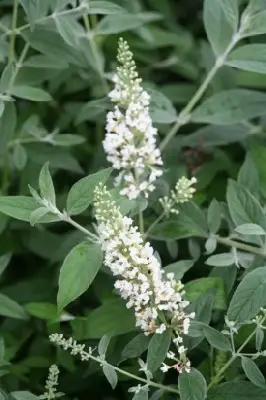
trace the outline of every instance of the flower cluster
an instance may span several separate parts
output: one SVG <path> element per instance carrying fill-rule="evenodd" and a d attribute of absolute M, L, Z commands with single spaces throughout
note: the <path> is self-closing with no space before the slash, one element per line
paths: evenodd
<path fill-rule="evenodd" d="M 70 350 L 70 354 L 75 356 L 79 355 L 82 361 L 88 361 L 93 351 L 91 347 L 89 347 L 88 352 L 84 350 L 85 346 L 83 343 L 83 345 L 76 343 L 78 342 L 71 337 L 67 339 L 65 338 L 64 338 L 63 334 L 54 333 L 49 336 L 50 341 L 61 347 L 65 350 Z"/>
<path fill-rule="evenodd" d="M 39 396 L 39 399 L 44 400 L 49 400 L 57 398 L 63 396 L 63 393 L 57 392 L 58 380 L 59 374 L 59 370 L 57 366 L 53 365 L 49 368 L 49 372 L 45 387 L 46 390 L 45 393 Z"/>
<path fill-rule="evenodd" d="M 170 192 L 170 195 L 159 199 L 159 201 L 163 207 L 164 211 L 167 215 L 171 214 L 178 214 L 179 212 L 177 208 L 176 210 L 176 205 L 183 203 L 191 199 L 196 189 L 191 186 L 196 183 L 197 179 L 193 176 L 190 180 L 185 177 L 181 177 L 176 184 L 175 189 Z"/>
<path fill-rule="evenodd" d="M 105 252 L 104 264 L 111 269 L 112 273 L 116 278 L 115 287 L 119 292 L 122 298 L 126 300 L 127 307 L 134 309 L 136 320 L 136 326 L 140 327 L 146 335 L 154 333 L 162 334 L 169 326 L 174 330 L 176 337 L 173 341 L 178 347 L 183 340 L 183 335 L 188 333 L 190 318 L 194 318 L 194 314 L 186 314 L 185 309 L 190 302 L 183 300 L 183 286 L 180 281 L 174 280 L 174 274 L 170 273 L 165 276 L 158 260 L 155 256 L 153 249 L 149 243 L 144 243 L 143 239 L 136 226 L 134 228 L 132 219 L 122 215 L 116 204 L 112 199 L 110 193 L 100 184 L 95 191 L 95 213 L 98 224 L 98 231 L 103 251 Z M 163 313 L 164 318 L 160 319 Z"/>
<path fill-rule="evenodd" d="M 162 174 L 162 170 L 159 168 L 162 164 L 161 154 L 158 148 L 156 148 L 156 140 L 157 130 L 152 126 L 152 122 L 149 113 L 149 105 L 150 97 L 146 91 L 141 87 L 141 80 L 138 75 L 132 53 L 126 41 L 120 38 L 118 49 L 118 62 L 122 65 L 117 68 L 117 73 L 112 77 L 116 87 L 109 94 L 110 100 L 116 104 L 112 112 L 107 113 L 106 136 L 103 142 L 103 146 L 107 156 L 107 160 L 112 163 L 113 167 L 120 171 L 116 181 L 117 186 L 122 186 L 121 194 L 126 196 L 130 199 L 136 199 L 141 193 L 147 198 L 149 193 L 154 190 L 154 181 Z"/>

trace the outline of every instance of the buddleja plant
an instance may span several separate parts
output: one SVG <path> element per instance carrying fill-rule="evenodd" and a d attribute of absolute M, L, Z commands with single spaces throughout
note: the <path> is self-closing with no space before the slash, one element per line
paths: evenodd
<path fill-rule="evenodd" d="M 204 0 L 204 20 L 206 32 L 214 54 L 214 62 L 205 79 L 186 106 L 179 113 L 171 129 L 160 143 L 152 112 L 152 98 L 138 74 L 134 58 L 126 40 L 119 38 L 116 72 L 112 75 L 111 106 L 106 118 L 106 133 L 102 144 L 110 167 L 84 177 L 71 186 L 65 200 L 57 197 L 48 161 L 39 173 L 39 189 L 29 186 L 31 196 L 0 196 L 0 209 L 2 213 L 42 229 L 42 224 L 68 223 L 79 233 L 77 244 L 70 250 L 59 270 L 56 322 L 71 321 L 72 333 L 64 327 L 50 330 L 50 343 L 87 362 L 99 365 L 114 390 L 120 377 L 131 378 L 127 390 L 135 400 L 164 398 L 228 400 L 253 398 L 260 400 L 266 397 L 266 383 L 260 368 L 264 355 L 264 331 L 266 327 L 266 299 L 264 294 L 266 286 L 266 218 L 264 206 L 265 188 L 259 185 L 259 173 L 263 185 L 265 181 L 265 171 L 254 155 L 248 155 L 235 180 L 229 179 L 225 203 L 214 199 L 206 209 L 198 207 L 197 188 L 201 183 L 200 176 L 179 176 L 171 187 L 163 177 L 168 171 L 164 164 L 164 154 L 171 150 L 171 141 L 182 126 L 192 123 L 227 125 L 238 123 L 234 128 L 238 132 L 243 126 L 253 133 L 262 133 L 264 124 L 255 125 L 253 119 L 265 114 L 265 94 L 245 89 L 233 89 L 219 92 L 200 102 L 207 89 L 223 66 L 262 73 L 266 72 L 264 56 L 265 48 L 263 44 L 245 43 L 246 39 L 266 32 L 266 14 L 264 2 L 257 0 L 239 4 L 238 0 Z M 86 292 L 97 277 L 99 270 L 106 274 L 112 283 L 111 298 L 87 316 L 82 318 L 63 310 Z M 156 241 L 165 241 L 170 253 L 176 254 L 176 240 L 189 238 L 191 259 L 164 265 L 156 248 Z M 59 370 L 56 365 L 51 365 L 42 399 L 52 399 L 64 395 L 57 391 Z M 204 260 L 208 269 L 205 277 L 182 283 L 184 275 L 196 265 L 202 245 L 205 245 Z M 108 360 L 113 337 L 128 332 L 136 332 L 129 342 L 123 344 L 120 360 Z M 3 107 L 24 90 L 12 86 L 2 94 Z M 63 38 L 67 43 L 75 40 L 55 14 L 56 23 Z M 89 3 L 83 2 L 74 9 L 85 14 L 91 9 Z M 77 342 L 81 337 L 99 339 L 97 345 Z M 137 359 L 139 365 L 132 368 L 120 364 L 131 359 Z M 46 141 L 63 138 L 57 134 L 40 136 Z M 227 252 L 215 253 L 218 245 L 223 245 Z M 19 392 L 12 392 L 12 396 L 19 399 L 26 395 Z M 113 7 L 107 2 L 92 2 L 105 7 Z M 167 385 L 167 377 L 173 373 L 173 383 Z M 86 223 L 81 224 L 76 216 L 82 214 Z M 90 42 L 95 57 L 95 42 Z M 71 135 L 66 141 L 76 142 Z M 72 7 L 63 13 L 74 12 Z M 16 139 L 15 146 L 22 144 Z M 100 71 L 101 82 L 104 71 Z"/>

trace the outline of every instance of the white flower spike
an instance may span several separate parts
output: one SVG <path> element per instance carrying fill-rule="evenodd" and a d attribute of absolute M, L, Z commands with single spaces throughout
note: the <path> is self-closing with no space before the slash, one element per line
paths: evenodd
<path fill-rule="evenodd" d="M 106 134 L 103 144 L 104 149 L 107 155 L 107 159 L 113 166 L 113 168 L 120 171 L 116 179 L 116 185 L 121 187 L 121 194 L 126 196 L 130 199 L 136 199 L 140 194 L 147 198 L 149 193 L 155 189 L 154 182 L 162 173 L 161 167 L 162 163 L 160 151 L 156 146 L 156 139 L 157 131 L 152 125 L 152 121 L 149 114 L 149 108 L 150 96 L 141 86 L 141 80 L 138 75 L 132 53 L 129 49 L 127 42 L 120 38 L 118 48 L 118 54 L 117 58 L 120 65 L 113 79 L 115 87 L 109 94 L 111 101 L 116 104 L 113 111 L 107 114 Z"/>
<path fill-rule="evenodd" d="M 176 337 L 173 342 L 178 349 L 183 340 L 183 335 L 188 333 L 189 323 L 194 314 L 186 314 L 185 309 L 190 302 L 183 300 L 183 286 L 180 281 L 176 281 L 171 274 L 164 275 L 164 271 L 160 265 L 149 242 L 145 243 L 137 227 L 134 227 L 132 219 L 122 215 L 116 204 L 112 199 L 110 194 L 104 186 L 100 185 L 96 188 L 94 201 L 96 218 L 98 223 L 98 232 L 102 248 L 104 252 L 104 263 L 112 272 L 116 280 L 114 285 L 123 299 L 127 300 L 126 307 L 134 309 L 136 320 L 136 326 L 141 328 L 147 336 L 152 333 L 161 334 L 170 326 Z M 177 361 L 179 369 L 188 362 L 186 355 L 182 352 Z M 163 312 L 164 318 L 163 323 L 160 317 Z"/>

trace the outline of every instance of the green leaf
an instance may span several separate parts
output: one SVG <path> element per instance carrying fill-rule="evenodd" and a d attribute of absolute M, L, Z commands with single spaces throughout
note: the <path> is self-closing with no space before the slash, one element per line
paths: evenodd
<path fill-rule="evenodd" d="M 0 293 L 0 315 L 18 319 L 28 319 L 28 316 L 24 309 L 16 302 L 5 295 Z"/>
<path fill-rule="evenodd" d="M 78 32 L 76 32 L 75 26 L 73 23 L 72 19 L 65 17 L 67 16 L 62 16 L 58 15 L 57 16 L 56 13 L 54 18 L 57 29 L 61 36 L 67 44 L 74 47 L 78 45 L 78 35 L 77 37 Z"/>
<path fill-rule="evenodd" d="M 233 35 L 237 29 L 239 17 L 238 12 L 238 0 L 223 0 L 222 2 L 219 0 L 205 0 L 204 3 L 204 16 L 203 14 L 205 28 L 209 42 L 210 42 L 214 52 L 217 55 L 221 55 L 225 50 L 231 41 Z"/>
<path fill-rule="evenodd" d="M 58 308 L 61 310 L 68 304 L 76 299 L 87 290 L 94 279 L 102 263 L 102 252 L 99 244 L 92 244 L 84 241 L 72 249 L 65 259 L 60 271 L 59 280 L 59 289 L 57 298 Z"/>
<path fill-rule="evenodd" d="M 240 169 L 238 173 L 237 182 L 239 184 L 240 184 L 250 191 L 254 196 L 255 193 L 256 195 L 259 190 L 259 175 L 255 165 L 249 153 L 247 153 L 245 160 Z"/>
<path fill-rule="evenodd" d="M 1 256 L 0 257 L 0 277 L 2 274 L 5 270 L 9 264 L 11 259 L 12 255 L 11 253 L 7 253 Z"/>
<path fill-rule="evenodd" d="M 244 381 L 240 381 L 234 380 L 235 381 L 227 382 L 217 386 L 208 393 L 208 400 L 251 400 L 249 399 L 256 400 L 265 400 L 266 393 L 266 389 L 259 388 L 249 382 Z"/>
<path fill-rule="evenodd" d="M 102 368 L 103 368 L 103 372 L 108 381 L 114 390 L 117 384 L 118 380 L 117 374 L 113 366 L 106 364 L 104 364 Z"/>
<path fill-rule="evenodd" d="M 153 12 L 144 12 L 140 13 L 136 13 L 132 14 L 128 13 L 124 13 L 117 15 L 109 15 L 103 18 L 97 26 L 96 30 L 96 34 L 99 35 L 117 34 L 126 31 L 138 28 L 143 25 L 147 23 L 153 22 L 161 19 L 161 15 L 157 13 Z"/>
<path fill-rule="evenodd" d="M 111 332 L 113 336 L 133 331 L 135 330 L 135 317 L 133 311 L 126 308 L 125 302 L 119 299 L 113 299 L 106 302 L 99 307 L 90 312 L 89 316 L 83 320 L 76 320 L 72 322 L 72 325 L 75 333 L 75 337 L 79 340 L 88 339 L 99 339 L 105 334 Z"/>
<path fill-rule="evenodd" d="M 5 105 L 4 101 L 0 100 L 0 119 L 2 115 L 3 114 Z"/>
<path fill-rule="evenodd" d="M 262 10 L 262 11 L 253 15 L 252 14 L 252 19 L 251 17 L 249 23 L 247 26 L 245 30 L 245 35 L 247 36 L 251 36 L 265 34 L 266 32 L 266 10 Z"/>
<path fill-rule="evenodd" d="M 193 236 L 204 236 L 208 234 L 208 230 L 207 221 L 205 215 L 198 205 L 193 202 L 187 202 L 179 205 L 179 214 L 173 219 L 169 220 L 157 225 L 150 233 L 149 236 L 155 239 L 161 240 L 178 239 Z"/>
<path fill-rule="evenodd" d="M 16 400 L 38 400 L 38 397 L 28 391 L 14 391 L 10 393 L 12 398 L 13 397 Z"/>
<path fill-rule="evenodd" d="M 27 303 L 25 306 L 26 311 L 32 316 L 36 317 L 40 319 L 49 320 L 54 320 L 58 318 L 58 313 L 57 306 L 53 304 L 49 303 L 39 302 L 40 303 L 30 302 L 32 303 Z"/>
<path fill-rule="evenodd" d="M 211 346 L 217 349 L 225 352 L 230 350 L 231 346 L 229 341 L 224 335 L 213 328 L 205 324 L 204 324 L 203 328 L 203 332 L 205 337 Z"/>
<path fill-rule="evenodd" d="M 229 180 L 227 191 L 227 196 L 226 194 L 229 209 L 231 217 L 236 226 L 248 223 L 256 224 L 260 226 L 264 229 L 266 229 L 266 218 L 264 214 L 263 210 L 258 201 L 246 188 L 238 184 L 232 180 Z"/>
<path fill-rule="evenodd" d="M 177 114 L 175 109 L 173 105 L 169 99 L 164 95 L 160 92 L 154 89 L 148 89 L 148 92 L 151 96 L 150 109 L 150 114 L 153 121 L 155 123 L 167 124 L 172 123 L 177 120 Z"/>
<path fill-rule="evenodd" d="M 257 351 L 261 351 L 264 339 L 264 330 L 260 327 L 258 326 L 256 329 L 256 338 L 255 336 L 256 349 Z"/>
<path fill-rule="evenodd" d="M 249 44 L 237 48 L 230 54 L 227 60 L 226 64 L 230 66 L 245 70 L 264 74 L 266 71 L 266 44 Z"/>
<path fill-rule="evenodd" d="M 55 205 L 56 200 L 55 191 L 51 175 L 50 176 L 49 166 L 49 162 L 46 162 L 42 168 L 40 172 L 39 179 L 39 185 L 41 196 L 42 198 L 47 200 L 54 205 Z"/>
<path fill-rule="evenodd" d="M 113 366 L 105 364 L 104 364 L 102 368 L 105 376 L 113 389 L 116 387 L 118 380 L 117 374 Z"/>
<path fill-rule="evenodd" d="M 248 379 L 255 385 L 259 387 L 264 388 L 266 389 L 266 386 L 264 377 L 262 373 L 253 360 L 247 357 L 241 356 L 241 361 L 242 367 Z"/>
<path fill-rule="evenodd" d="M 175 277 L 173 278 L 176 280 L 181 280 L 186 272 L 194 265 L 195 261 L 196 260 L 181 260 L 174 263 L 167 265 L 164 269 L 165 273 L 174 273 Z"/>
<path fill-rule="evenodd" d="M 126 10 L 120 6 L 112 2 L 108 1 L 100 1 L 96 0 L 98 1 L 89 1 L 89 8 L 88 13 L 91 14 L 97 14 L 101 15 L 102 14 L 118 14 L 124 12 L 126 12 Z"/>
<path fill-rule="evenodd" d="M 15 105 L 11 102 L 5 103 L 5 107 L 0 120 L 0 154 L 2 154 L 5 152 L 7 144 L 10 142 L 13 137 L 15 131 L 17 118 L 16 110 Z"/>
<path fill-rule="evenodd" d="M 59 60 L 51 54 L 50 56 L 46 55 L 38 54 L 30 57 L 23 63 L 23 67 L 41 68 L 58 69 L 64 69 L 68 67 L 67 61 L 63 60 Z"/>
<path fill-rule="evenodd" d="M 3 93 L 7 92 L 9 88 L 12 76 L 14 72 L 14 67 L 13 63 L 8 63 L 4 68 L 1 75 L 0 86 L 0 92 Z"/>
<path fill-rule="evenodd" d="M 202 400 L 206 399 L 207 393 L 207 387 L 205 379 L 199 371 L 192 367 L 190 374 L 184 371 L 179 375 L 178 385 L 180 393 L 180 400 Z"/>
<path fill-rule="evenodd" d="M 35 21 L 46 15 L 48 11 L 49 3 L 50 2 L 39 0 L 19 0 L 20 3 L 24 9 L 30 23 L 30 29 L 33 30 L 35 23 Z"/>
<path fill-rule="evenodd" d="M 54 145 L 55 146 L 65 147 L 69 147 L 77 145 L 79 145 L 85 142 L 87 140 L 83 137 L 75 134 L 57 134 L 59 135 L 54 135 L 51 139 L 50 143 Z"/>
<path fill-rule="evenodd" d="M 48 93 L 42 89 L 34 87 L 26 86 L 21 86 L 12 86 L 11 90 L 11 94 L 15 96 L 16 97 L 32 101 L 40 102 L 43 101 L 50 101 L 53 99 L 52 98 L 49 93 Z"/>
<path fill-rule="evenodd" d="M 123 350 L 121 357 L 121 361 L 131 358 L 136 358 L 140 356 L 143 352 L 147 350 L 150 341 L 150 337 L 145 335 L 141 333 L 136 336 L 127 344 Z"/>
<path fill-rule="evenodd" d="M 67 200 L 67 210 L 68 214 L 72 215 L 76 215 L 81 213 L 87 209 L 93 200 L 94 191 L 96 186 L 101 182 L 104 184 L 107 180 L 109 176 L 112 171 L 112 168 L 107 168 L 96 173 L 81 179 L 73 185 L 69 192 Z"/>
<path fill-rule="evenodd" d="M 215 199 L 213 199 L 208 209 L 207 218 L 208 225 L 210 232 L 215 233 L 219 230 L 221 223 L 221 208 L 219 202 Z"/>
<path fill-rule="evenodd" d="M 213 307 L 216 309 L 220 309 L 222 310 L 226 309 L 227 304 L 226 303 L 226 297 L 224 284 L 222 279 L 218 277 L 209 277 L 205 278 L 202 278 L 191 281 L 185 285 L 185 297 L 188 301 L 192 302 L 198 299 L 202 295 L 207 293 L 211 288 L 216 290 L 214 303 Z"/>
<path fill-rule="evenodd" d="M 259 144 L 255 142 L 252 146 L 251 148 L 251 152 L 252 160 L 255 165 L 259 175 L 260 181 L 260 190 L 261 188 L 265 194 L 266 192 L 266 171 L 265 167 L 266 159 L 265 146 L 263 145 L 259 145 Z M 258 188 L 259 184 L 257 187 L 258 192 Z"/>
<path fill-rule="evenodd" d="M 9 400 L 10 397 L 9 396 L 5 391 L 0 388 L 0 400 Z"/>
<path fill-rule="evenodd" d="M 113 336 L 109 333 L 110 334 L 105 334 L 100 340 L 99 344 L 98 345 L 98 352 L 100 356 L 104 356 L 105 355 L 111 339 L 112 337 Z"/>
<path fill-rule="evenodd" d="M 247 224 L 243 224 L 235 228 L 235 231 L 243 235 L 266 235 L 266 233 L 264 229 L 260 226 L 256 224 L 248 223 Z"/>
<path fill-rule="evenodd" d="M 22 196 L 0 196 L 0 212 L 19 220 L 30 222 L 32 213 L 38 208 L 39 208 L 39 204 L 32 197 Z M 40 219 L 42 223 L 46 223 L 55 221 L 59 220 L 57 216 L 49 214 Z"/>
<path fill-rule="evenodd" d="M 49 210 L 45 207 L 39 207 L 31 213 L 30 222 L 31 226 L 33 226 L 43 217 L 49 213 Z"/>
<path fill-rule="evenodd" d="M 75 119 L 75 124 L 77 125 L 84 121 L 89 120 L 95 121 L 96 120 L 101 117 L 104 117 L 107 111 L 110 106 L 110 104 L 106 98 L 102 98 L 102 99 L 93 100 L 83 104 L 79 110 Z"/>
<path fill-rule="evenodd" d="M 173 221 L 170 220 L 157 224 L 155 228 L 153 228 L 149 234 L 149 237 L 156 240 L 161 240 L 165 241 L 169 240 L 180 239 L 188 237 L 194 236 L 197 234 L 194 232 L 192 232 L 181 225 L 178 221 L 172 220 Z"/>
<path fill-rule="evenodd" d="M 168 329 L 161 334 L 154 333 L 148 347 L 147 363 L 149 371 L 154 372 L 159 368 L 165 359 L 170 346 L 171 340 L 171 331 L 172 330 Z"/>
<path fill-rule="evenodd" d="M 18 170 L 22 170 L 26 166 L 27 160 L 27 153 L 24 147 L 19 143 L 17 143 L 14 148 L 13 159 L 15 165 Z"/>
<path fill-rule="evenodd" d="M 191 119 L 193 122 L 202 123 L 208 123 L 222 125 L 227 125 L 232 124 L 263 115 L 265 113 L 266 101 L 266 93 L 243 89 L 231 89 L 233 90 L 222 91 L 213 95 L 206 100 L 199 106 L 195 110 L 192 114 Z"/>
<path fill-rule="evenodd" d="M 220 267 L 233 265 L 235 262 L 234 256 L 232 252 L 228 252 L 230 253 L 222 253 L 210 256 L 206 261 L 206 264 L 212 266 L 216 266 Z"/>
<path fill-rule="evenodd" d="M 241 322 L 247 321 L 255 317 L 259 311 L 262 306 L 263 308 L 266 304 L 265 292 L 266 288 L 266 267 L 260 267 L 251 272 L 246 275 L 238 286 L 233 296 L 229 306 L 228 312 L 228 316 L 229 320 Z"/>
<path fill-rule="evenodd" d="M 34 30 L 34 32 L 29 32 L 27 31 L 23 32 L 23 37 L 28 41 L 32 48 L 43 54 L 47 55 L 49 57 L 53 57 L 59 60 L 60 64 L 62 63 L 62 59 L 66 63 L 70 63 L 79 66 L 84 66 L 84 57 L 80 52 L 78 48 L 75 48 L 68 45 L 57 32 L 51 30 L 47 30 L 47 28 L 37 25 Z"/>
<path fill-rule="evenodd" d="M 132 400 L 148 400 L 148 392 L 146 388 L 142 389 L 139 392 L 135 393 L 134 398 L 133 396 Z"/>
<path fill-rule="evenodd" d="M 3 361 L 5 353 L 5 345 L 4 340 L 1 336 L 0 339 L 0 362 Z"/>
<path fill-rule="evenodd" d="M 28 156 L 33 162 L 42 166 L 45 162 L 49 161 L 50 168 L 51 167 L 78 173 L 84 173 L 78 162 L 76 158 L 74 157 L 68 152 L 58 147 L 52 147 L 51 145 L 40 143 L 34 143 L 32 144 L 28 144 L 27 147 Z"/>

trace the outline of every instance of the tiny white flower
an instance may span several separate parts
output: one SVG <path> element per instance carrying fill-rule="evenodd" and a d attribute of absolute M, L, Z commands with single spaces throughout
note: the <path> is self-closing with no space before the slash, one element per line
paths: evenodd
<path fill-rule="evenodd" d="M 114 287 L 126 302 L 126 307 L 134 310 L 136 321 L 136 326 L 143 330 L 145 334 L 163 334 L 167 328 L 166 323 L 162 323 L 159 317 L 162 312 L 166 311 L 165 316 L 168 324 L 172 326 L 177 336 L 173 341 L 177 347 L 181 347 L 183 364 L 185 359 L 184 346 L 180 346 L 183 340 L 182 336 L 188 333 L 190 321 L 194 314 L 186 314 L 185 309 L 190 302 L 183 300 L 183 285 L 173 279 L 172 274 L 165 274 L 149 242 L 145 243 L 142 236 L 134 225 L 132 219 L 122 215 L 105 186 L 99 185 L 95 190 L 94 197 L 95 213 L 98 224 L 98 232 L 102 248 L 104 252 L 104 265 L 110 269 L 115 279 Z M 140 361 L 141 370 L 147 373 L 147 367 L 144 362 Z"/>
<path fill-rule="evenodd" d="M 166 328 L 165 324 L 161 324 L 156 330 L 155 332 L 159 334 L 162 334 L 166 329 Z"/>
<path fill-rule="evenodd" d="M 167 358 L 172 359 L 176 358 L 175 357 L 175 353 L 171 351 L 170 350 L 167 354 Z"/>
<path fill-rule="evenodd" d="M 146 197 L 155 189 L 154 182 L 162 173 L 161 169 L 162 161 L 160 151 L 156 146 L 156 140 L 157 130 L 152 126 L 152 122 L 149 112 L 150 95 L 141 87 L 141 80 L 138 75 L 132 53 L 130 51 L 127 42 L 120 38 L 118 48 L 118 54 L 117 58 L 120 65 L 113 79 L 115 87 L 109 94 L 110 100 L 116 104 L 113 111 L 107 114 L 106 134 L 103 144 L 104 149 L 107 155 L 107 160 L 112 163 L 113 167 L 121 172 L 115 182 L 121 189 L 120 193 L 126 196 L 130 199 L 136 199 L 141 193 Z"/>
<path fill-rule="evenodd" d="M 171 367 L 167 365 L 166 365 L 164 362 L 160 368 L 161 371 L 165 373 L 168 372 L 168 371 Z"/>
<path fill-rule="evenodd" d="M 186 349 L 183 345 L 178 348 L 178 353 L 181 354 L 185 353 L 187 349 Z"/>

